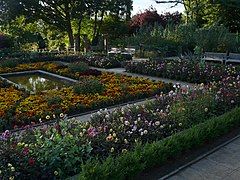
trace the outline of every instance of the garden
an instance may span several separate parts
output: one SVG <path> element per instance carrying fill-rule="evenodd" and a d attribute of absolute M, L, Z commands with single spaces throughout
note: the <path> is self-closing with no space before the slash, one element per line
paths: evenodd
<path fill-rule="evenodd" d="M 35 123 L 39 123 L 39 119 L 42 118 L 49 117 L 48 120 L 52 120 L 49 116 L 62 113 L 70 115 L 77 114 L 84 112 L 117 104 L 133 100 L 142 99 L 153 95 L 162 91 L 165 92 L 171 88 L 170 85 L 164 84 L 161 82 L 153 82 L 149 80 L 138 78 L 129 77 L 122 75 L 116 75 L 109 73 L 104 73 L 94 69 L 89 69 L 88 65 L 81 62 L 73 64 L 63 65 L 54 63 L 50 63 L 38 62 L 40 63 L 25 64 L 21 64 L 13 68 L 1 68 L 0 73 L 24 71 L 39 69 L 70 77 L 79 80 L 79 82 L 69 87 L 59 89 L 55 89 L 33 94 L 28 93 L 21 89 L 15 88 L 2 79 L 1 84 L 1 130 L 8 129 L 17 129 Z"/>
<path fill-rule="evenodd" d="M 194 1 L 181 1 L 186 7 L 184 14 L 178 12 L 172 13 L 158 14 L 154 8 L 150 8 L 131 17 L 132 1 L 101 1 L 101 3 L 76 1 L 53 3 L 44 0 L 39 4 L 18 0 L 18 4 L 22 11 L 18 11 L 14 3 L 10 1 L 0 2 L 0 19 L 3 23 L 0 27 L 0 162 L 0 179 L 135 179 L 141 172 L 164 165 L 170 160 L 176 159 L 186 152 L 190 152 L 227 134 L 240 126 L 240 66 L 204 62 L 202 58 L 205 52 L 240 53 L 239 19 L 229 15 L 234 9 L 235 15 L 240 13 L 237 0 L 231 0 L 231 5 L 221 0 L 209 3 L 205 0 L 198 3 Z M 8 81 L 8 74 L 19 76 L 19 72 L 31 73 L 37 70 L 63 78 L 68 78 L 72 80 L 66 87 L 50 89 L 34 92 Z M 106 72 L 107 68 L 121 68 L 130 73 L 186 82 L 190 85 L 175 84 Z M 144 61 L 130 60 L 119 54 L 111 56 L 106 52 L 112 47 L 124 48 L 131 47 L 137 48 L 133 58 L 148 58 Z M 86 121 L 81 121 L 81 115 L 91 113 L 91 117 Z M 152 99 L 141 103 L 136 102 Z M 172 55 L 176 58 L 166 58 Z M 195 9 L 204 9 L 201 12 Z"/>

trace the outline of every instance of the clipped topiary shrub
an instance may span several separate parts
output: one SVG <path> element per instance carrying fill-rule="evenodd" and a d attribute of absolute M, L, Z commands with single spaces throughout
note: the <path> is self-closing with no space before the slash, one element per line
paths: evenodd
<path fill-rule="evenodd" d="M 86 72 L 89 68 L 88 64 L 84 62 L 79 62 L 77 63 L 72 63 L 68 65 L 68 67 L 69 71 L 74 72 L 78 72 L 83 73 L 81 72 Z"/>
<path fill-rule="evenodd" d="M 99 81 L 95 79 L 90 79 L 90 78 L 88 79 L 84 79 L 77 84 L 73 86 L 73 89 L 74 93 L 79 94 L 91 94 L 100 93 L 104 91 L 103 86 L 100 81 Z"/>

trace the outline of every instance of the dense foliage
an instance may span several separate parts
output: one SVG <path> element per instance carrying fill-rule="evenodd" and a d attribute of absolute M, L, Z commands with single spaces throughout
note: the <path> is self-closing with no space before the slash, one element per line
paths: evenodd
<path fill-rule="evenodd" d="M 149 26 L 153 27 L 156 25 L 160 25 L 164 28 L 169 24 L 176 24 L 174 25 L 180 24 L 181 20 L 181 13 L 177 12 L 173 13 L 158 14 L 156 10 L 152 9 L 148 9 L 141 13 L 139 13 L 133 16 L 130 22 L 130 29 L 132 33 L 136 33 L 139 29 L 145 26 Z"/>

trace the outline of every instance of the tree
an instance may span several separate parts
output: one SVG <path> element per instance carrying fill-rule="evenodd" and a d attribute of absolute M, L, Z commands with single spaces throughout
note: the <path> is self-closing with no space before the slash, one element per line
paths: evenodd
<path fill-rule="evenodd" d="M 222 24 L 229 28 L 230 31 L 233 32 L 240 32 L 240 1 L 238 0 L 215 0 L 214 3 L 219 6 L 218 16 L 219 20 L 219 24 Z"/>
<path fill-rule="evenodd" d="M 90 19 L 93 17 L 95 19 L 94 32 L 94 36 L 97 36 L 99 34 L 102 23 L 103 18 L 106 12 L 113 11 L 117 12 L 116 9 L 119 9 L 118 13 L 122 12 L 121 8 L 128 7 L 126 12 L 129 16 L 132 0 L 127 0 L 123 1 L 117 0 L 2 0 L 0 4 L 1 7 L 4 7 L 0 15 L 0 19 L 5 19 L 5 22 L 9 22 L 19 16 L 23 15 L 28 18 L 26 20 L 30 22 L 42 20 L 49 25 L 63 32 L 67 32 L 70 47 L 72 48 L 74 47 L 73 22 L 77 25 L 77 29 L 76 33 L 79 38 L 81 29 L 81 24 L 84 18 L 86 19 L 86 17 Z M 98 20 L 100 16 L 100 21 Z"/>
<path fill-rule="evenodd" d="M 95 0 L 95 2 L 93 6 L 92 15 L 93 13 L 94 21 L 93 36 L 92 45 L 96 45 L 98 43 L 98 39 L 101 28 L 103 24 L 104 16 L 108 16 L 109 15 L 113 17 L 117 21 L 122 21 L 119 19 L 125 19 L 126 21 L 130 20 L 130 18 L 132 7 L 132 0 Z M 126 15 L 125 17 L 123 16 Z"/>
<path fill-rule="evenodd" d="M 137 14 L 132 17 L 130 24 L 131 33 L 134 33 L 142 27 L 145 26 L 149 26 L 153 27 L 156 24 L 160 25 L 164 28 L 170 23 L 175 24 L 179 24 L 181 20 L 181 13 L 177 12 L 171 13 L 167 13 L 159 15 L 155 9 L 146 9 L 144 12 L 140 13 Z"/>
<path fill-rule="evenodd" d="M 210 7 L 212 0 L 167 0 L 169 1 L 162 0 L 157 0 L 154 2 L 159 3 L 174 3 L 174 5 L 172 7 L 178 6 L 176 5 L 181 4 L 183 5 L 185 9 L 186 19 L 186 23 L 190 23 L 188 22 L 193 21 L 200 27 L 202 27 L 205 22 L 205 19 L 203 18 L 205 15 L 206 9 L 210 8 Z"/>

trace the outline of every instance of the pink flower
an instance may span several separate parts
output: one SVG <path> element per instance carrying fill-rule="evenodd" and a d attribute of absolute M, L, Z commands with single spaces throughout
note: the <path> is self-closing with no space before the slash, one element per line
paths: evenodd
<path fill-rule="evenodd" d="M 178 112 L 178 113 L 181 112 L 182 108 L 183 107 L 179 107 Z"/>

